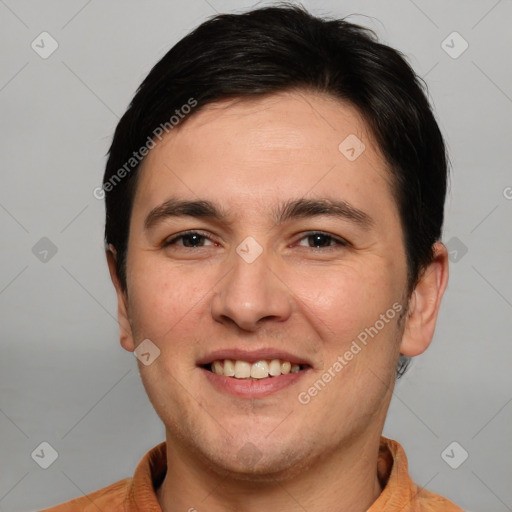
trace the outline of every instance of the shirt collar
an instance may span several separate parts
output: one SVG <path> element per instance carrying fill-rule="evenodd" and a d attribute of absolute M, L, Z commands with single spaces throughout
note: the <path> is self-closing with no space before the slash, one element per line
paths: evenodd
<path fill-rule="evenodd" d="M 418 504 L 418 498 L 423 490 L 417 487 L 411 479 L 408 472 L 408 464 L 406 455 L 400 444 L 393 440 L 381 437 L 380 441 L 377 471 L 380 483 L 383 490 L 377 500 L 373 503 L 368 512 L 382 512 L 394 510 L 400 510 Z M 130 512 L 162 512 L 157 499 L 156 490 L 161 484 L 165 476 L 167 468 L 167 462 L 166 441 L 151 449 L 138 464 L 128 490 L 126 500 L 126 510 Z M 457 508 L 453 510 L 461 510 Z"/>

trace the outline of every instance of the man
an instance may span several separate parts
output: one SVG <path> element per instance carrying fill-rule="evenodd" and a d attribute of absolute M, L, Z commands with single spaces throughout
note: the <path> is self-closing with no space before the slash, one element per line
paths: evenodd
<path fill-rule="evenodd" d="M 377 42 L 371 32 L 342 20 L 322 20 L 297 7 L 272 7 L 237 15 L 220 15 L 204 23 L 172 48 L 148 74 L 116 129 L 101 190 L 106 199 L 106 250 L 111 277 L 117 292 L 121 346 L 137 354 L 141 377 L 151 402 L 166 427 L 166 442 L 154 448 L 141 461 L 134 476 L 50 511 L 295 511 L 461 511 L 456 505 L 415 485 L 408 475 L 406 454 L 398 443 L 381 436 L 398 369 L 402 372 L 404 358 L 416 356 L 429 347 L 448 276 L 447 250 L 440 241 L 447 176 L 447 161 L 443 139 L 417 77 L 398 52 Z"/>

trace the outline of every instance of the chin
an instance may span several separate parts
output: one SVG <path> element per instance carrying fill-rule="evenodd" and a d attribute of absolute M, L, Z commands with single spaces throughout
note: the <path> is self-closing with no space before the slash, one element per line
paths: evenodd
<path fill-rule="evenodd" d="M 221 445 L 208 443 L 202 446 L 196 446 L 196 451 L 211 470 L 223 477 L 244 481 L 259 482 L 267 482 L 292 478 L 310 466 L 316 455 L 307 451 L 302 443 L 290 440 L 279 440 L 279 442 L 269 443 L 268 439 L 261 438 L 258 446 L 251 441 L 229 438 L 223 450 L 217 450 L 213 452 L 207 448 Z M 239 449 L 233 448 L 241 444 Z"/>

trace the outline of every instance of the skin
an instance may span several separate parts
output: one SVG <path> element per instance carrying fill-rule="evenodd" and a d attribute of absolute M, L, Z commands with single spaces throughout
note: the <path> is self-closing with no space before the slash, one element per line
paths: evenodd
<path fill-rule="evenodd" d="M 406 297 L 406 257 L 398 210 L 392 197 L 388 167 L 356 109 L 326 95 L 303 91 L 291 91 L 259 98 L 221 101 L 196 112 L 152 149 L 143 162 L 132 213 L 127 258 L 127 291 L 122 290 L 115 269 L 115 247 L 106 256 L 117 293 L 121 345 L 130 352 L 147 337 L 162 351 L 149 367 L 139 363 L 141 377 L 152 404 L 166 426 L 168 472 L 157 494 L 163 512 L 194 509 L 212 511 L 309 510 L 337 510 L 366 511 L 382 491 L 376 472 L 379 441 L 394 385 L 398 353 L 414 356 L 423 352 L 431 342 L 441 300 L 448 278 L 448 254 L 441 242 L 435 245 L 435 256 L 410 297 Z M 254 349 L 268 347 L 290 351 L 310 361 L 312 368 L 295 384 L 262 399 L 239 399 L 221 392 L 210 385 L 196 362 L 212 350 L 231 348 Z M 320 216 L 297 218 L 276 225 L 271 212 L 283 202 L 297 198 L 343 200 L 369 215 L 373 225 L 364 227 L 348 219 Z M 394 318 L 305 406 L 296 397 L 319 379 L 365 328 L 371 326 L 397 302 L 403 307 L 403 321 Z M 143 229 L 146 214 L 171 197 L 192 200 L 205 199 L 220 205 L 229 213 L 229 223 L 189 216 L 169 217 L 148 231 Z M 350 134 L 355 134 L 367 147 L 355 161 L 349 161 L 337 147 Z M 250 265 L 235 250 L 247 236 L 253 236 L 264 252 Z M 200 231 L 209 238 L 179 240 L 165 248 L 162 243 L 191 228 Z M 346 246 L 324 237 L 316 248 L 311 233 L 317 231 L 348 241 Z M 248 449 L 255 457 L 241 457 Z"/>

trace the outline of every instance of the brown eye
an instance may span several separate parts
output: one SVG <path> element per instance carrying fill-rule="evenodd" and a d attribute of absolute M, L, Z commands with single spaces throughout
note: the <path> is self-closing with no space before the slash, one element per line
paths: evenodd
<path fill-rule="evenodd" d="M 164 242 L 163 246 L 165 247 L 173 245 L 181 246 L 187 248 L 197 248 L 205 246 L 206 241 L 213 243 L 208 237 L 199 232 L 195 231 L 191 231 L 180 234 L 171 239 Z M 176 243 L 181 240 L 182 244 Z"/>
<path fill-rule="evenodd" d="M 183 241 L 183 245 L 186 247 L 195 247 L 199 245 L 204 245 L 200 242 L 205 238 L 201 235 L 197 234 L 190 234 L 186 235 L 180 236 Z"/>
<path fill-rule="evenodd" d="M 319 247 L 330 246 L 333 239 L 331 236 L 323 234 L 313 234 L 315 235 L 310 235 L 307 237 L 309 242 L 310 247 Z"/>
<path fill-rule="evenodd" d="M 309 233 L 300 240 L 307 240 L 308 247 L 320 249 L 325 248 L 331 248 L 337 246 L 345 246 L 349 244 L 342 239 L 333 236 L 327 233 L 319 232 L 315 232 L 313 233 Z"/>

